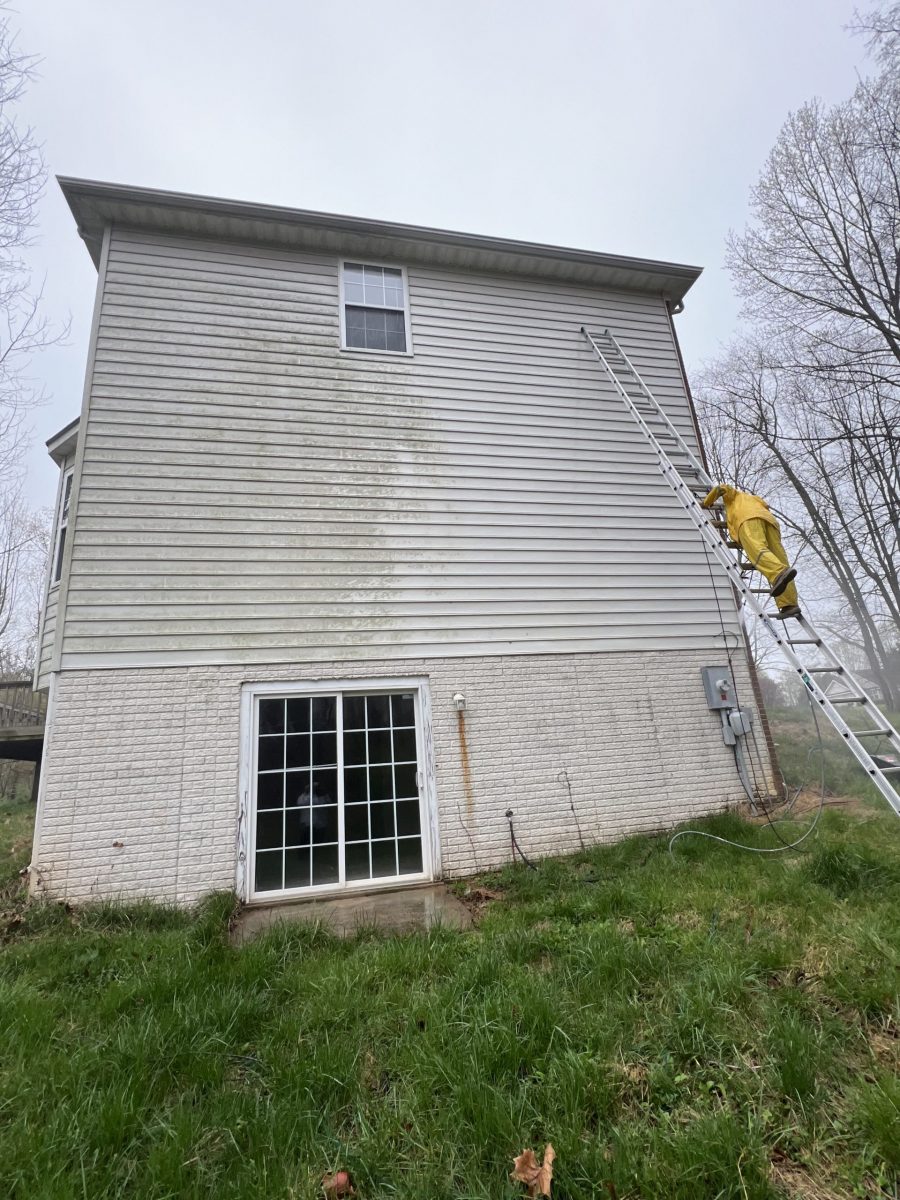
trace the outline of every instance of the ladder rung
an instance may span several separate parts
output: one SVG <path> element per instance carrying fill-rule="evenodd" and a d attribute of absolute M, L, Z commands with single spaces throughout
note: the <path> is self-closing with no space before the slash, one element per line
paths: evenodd
<path fill-rule="evenodd" d="M 595 335 L 582 325 L 582 331 L 645 438 L 661 472 L 706 545 L 713 548 L 717 559 L 743 599 L 743 605 L 761 619 L 793 665 L 805 679 L 812 693 L 895 812 L 900 816 L 900 763 L 896 754 L 868 754 L 855 739 L 888 738 L 891 751 L 900 750 L 900 735 L 866 692 L 854 693 L 852 688 L 862 686 L 818 632 L 806 620 L 799 618 L 800 637 L 788 637 L 783 629 L 777 633 L 771 619 L 784 615 L 767 611 L 766 595 L 771 593 L 770 587 L 750 587 L 755 568 L 738 541 L 731 539 L 721 504 L 712 505 L 701 520 L 696 509 L 714 484 L 690 448 L 690 432 L 683 433 L 675 427 L 608 327 Z M 874 722 L 874 727 L 852 731 L 833 709 L 844 705 L 859 705 L 864 718 Z M 819 663 L 823 658 L 832 665 L 804 666 L 792 649 L 804 646 L 820 647 Z M 835 676 L 849 694 L 829 696 L 832 681 L 827 676 Z M 826 677 L 814 683 L 812 675 Z M 725 552 L 724 547 L 737 552 L 733 555 Z"/>

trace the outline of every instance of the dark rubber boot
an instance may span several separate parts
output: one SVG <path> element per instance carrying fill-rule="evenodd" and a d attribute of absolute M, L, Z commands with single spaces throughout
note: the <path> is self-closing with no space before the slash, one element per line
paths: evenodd
<path fill-rule="evenodd" d="M 793 605 L 780 609 L 774 613 L 769 614 L 771 619 L 780 620 L 786 620 L 792 618 L 801 619 L 803 614 L 799 606 Z"/>
<path fill-rule="evenodd" d="M 797 572 L 795 568 L 785 568 L 776 578 L 771 588 L 770 595 L 774 598 L 782 594 L 789 584 L 796 578 Z"/>

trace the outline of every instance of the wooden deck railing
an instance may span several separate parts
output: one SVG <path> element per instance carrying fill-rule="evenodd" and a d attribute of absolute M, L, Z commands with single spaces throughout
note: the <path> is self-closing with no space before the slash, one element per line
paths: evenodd
<path fill-rule="evenodd" d="M 0 730 L 18 727 L 41 726 L 45 725 L 47 701 L 46 693 L 33 693 L 30 681 L 14 680 L 0 680 Z"/>

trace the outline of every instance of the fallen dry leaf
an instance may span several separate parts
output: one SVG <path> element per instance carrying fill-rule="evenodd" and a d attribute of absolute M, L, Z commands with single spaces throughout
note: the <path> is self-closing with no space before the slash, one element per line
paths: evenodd
<path fill-rule="evenodd" d="M 552 1146 L 549 1142 L 544 1151 L 543 1164 L 539 1164 L 532 1149 L 526 1148 L 514 1160 L 514 1170 L 511 1174 L 512 1180 L 522 1182 L 526 1185 L 528 1197 L 535 1198 L 541 1196 L 549 1197 L 551 1193 L 552 1165 L 556 1155 Z"/>
<path fill-rule="evenodd" d="M 323 1177 L 322 1184 L 326 1200 L 340 1200 L 340 1198 L 352 1196 L 356 1194 L 349 1172 L 342 1169 Z"/>

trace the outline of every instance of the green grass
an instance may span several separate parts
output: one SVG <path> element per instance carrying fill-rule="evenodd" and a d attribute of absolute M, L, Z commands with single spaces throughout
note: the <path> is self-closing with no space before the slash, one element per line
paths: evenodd
<path fill-rule="evenodd" d="M 194 915 L 152 906 L 83 908 L 24 904 L 15 870 L 27 860 L 27 805 L 0 808 L 0 833 L 18 852 L 4 855 L 0 929 L 0 1195 L 25 1198 L 200 1197 L 285 1200 L 319 1196 L 322 1173 L 342 1165 L 353 1171 L 360 1198 L 498 1198 L 523 1195 L 507 1178 L 514 1153 L 552 1141 L 557 1151 L 555 1200 L 894 1196 L 900 1163 L 897 982 L 900 963 L 900 824 L 883 810 L 827 810 L 811 853 L 768 858 L 685 838 L 670 858 L 665 838 L 638 838 L 529 870 L 512 867 L 483 877 L 480 885 L 498 893 L 473 932 L 386 938 L 369 931 L 343 943 L 310 926 L 281 927 L 238 950 L 227 942 L 231 897 L 214 896 Z M 710 831 L 769 846 L 772 833 L 725 815 L 703 823 Z"/>

